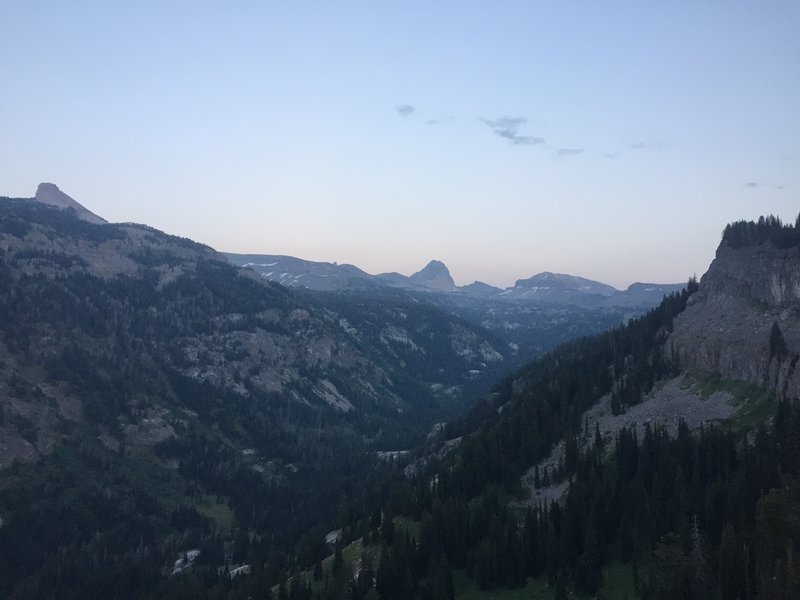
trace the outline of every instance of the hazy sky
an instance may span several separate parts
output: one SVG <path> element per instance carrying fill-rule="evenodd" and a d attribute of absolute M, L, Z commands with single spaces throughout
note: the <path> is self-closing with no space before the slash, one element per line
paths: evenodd
<path fill-rule="evenodd" d="M 309 259 L 355 263 L 370 272 L 414 272 L 433 257 L 445 261 L 459 285 L 478 279 L 504 286 L 543 270 L 572 273 L 624 286 L 636 280 L 680 281 L 706 270 L 727 221 L 773 213 L 793 221 L 800 208 L 800 6 L 796 0 L 743 1 L 431 2 L 365 1 L 148 2 L 0 1 L 0 195 L 31 196 L 40 181 L 51 181 L 90 209 L 112 221 L 137 221 L 229 251 L 293 255 Z"/>

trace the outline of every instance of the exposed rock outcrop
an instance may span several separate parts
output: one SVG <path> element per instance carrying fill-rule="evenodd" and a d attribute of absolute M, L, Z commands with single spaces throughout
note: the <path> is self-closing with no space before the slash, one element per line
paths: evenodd
<path fill-rule="evenodd" d="M 415 285 L 435 290 L 446 292 L 451 292 L 456 290 L 457 288 L 445 264 L 437 260 L 432 260 L 421 270 L 413 274 L 409 278 L 409 282 Z"/>
<path fill-rule="evenodd" d="M 82 205 L 60 190 L 57 185 L 50 183 L 40 183 L 37 189 L 35 200 L 41 203 L 57 207 L 63 210 L 67 210 L 72 209 L 80 219 L 96 224 L 105 224 L 107 221 L 87 209 Z"/>
<path fill-rule="evenodd" d="M 800 356 L 800 247 L 778 248 L 770 242 L 736 248 L 723 240 L 707 273 L 703 276 L 698 290 L 688 301 L 687 309 L 676 319 L 673 332 L 667 341 L 667 349 L 685 368 L 717 373 L 726 379 L 741 380 L 775 390 L 780 398 L 800 398 L 800 369 L 797 364 Z M 784 344 L 776 344 L 773 328 L 775 323 Z"/>

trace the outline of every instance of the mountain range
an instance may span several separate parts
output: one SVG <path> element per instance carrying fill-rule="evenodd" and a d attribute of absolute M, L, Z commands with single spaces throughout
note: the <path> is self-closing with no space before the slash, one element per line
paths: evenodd
<path fill-rule="evenodd" d="M 307 262 L 289 257 L 224 255 L 205 245 L 137 224 L 109 224 L 48 183 L 32 198 L 0 198 L 0 555 L 0 598 L 27 598 L 365 598 L 434 600 L 509 594 L 635 598 L 790 598 L 800 583 L 793 561 L 800 544 L 794 523 L 800 522 L 800 412 L 792 403 L 800 394 L 800 228 L 770 218 L 729 225 L 708 273 L 683 288 L 636 283 L 625 291 L 577 277 L 542 272 L 503 291 L 480 282 L 458 289 L 444 264 L 435 260 L 415 275 L 369 275 L 354 266 Z"/>
<path fill-rule="evenodd" d="M 526 279 L 519 279 L 512 287 L 501 289 L 479 281 L 460 287 L 455 284 L 446 265 L 439 260 L 432 260 L 425 267 L 409 276 L 397 273 L 369 274 L 354 265 L 309 261 L 287 256 L 224 253 L 232 264 L 252 269 L 266 279 L 290 287 L 301 287 L 324 291 L 348 291 L 370 289 L 377 287 L 394 287 L 417 291 L 460 294 L 473 298 L 537 304 L 571 305 L 589 308 L 608 307 L 652 307 L 666 295 L 682 289 L 685 284 L 658 284 L 634 283 L 625 290 L 619 290 L 607 284 L 571 275 L 543 272 Z"/>

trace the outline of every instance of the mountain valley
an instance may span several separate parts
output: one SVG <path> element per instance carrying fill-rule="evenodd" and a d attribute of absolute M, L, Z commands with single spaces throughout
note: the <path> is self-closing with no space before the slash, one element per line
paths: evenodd
<path fill-rule="evenodd" d="M 273 255 L 243 255 L 224 253 L 232 264 L 255 271 L 263 278 L 290 288 L 344 294 L 395 295 L 404 293 L 415 301 L 428 303 L 490 331 L 511 344 L 511 348 L 525 358 L 530 359 L 568 340 L 601 332 L 643 312 L 655 306 L 667 295 L 683 288 L 684 284 L 633 284 L 623 291 L 601 283 L 574 276 L 545 272 L 517 282 L 514 286 L 503 290 L 478 281 L 462 287 L 456 286 L 445 264 L 437 260 L 430 261 L 423 269 L 409 276 L 393 273 L 370 275 L 355 266 L 308 261 L 292 257 Z"/>
<path fill-rule="evenodd" d="M 418 273 L 370 275 L 355 267 L 267 255 L 234 256 L 139 224 L 109 224 L 49 184 L 42 184 L 35 198 L 0 198 L 0 553 L 0 596 L 11 598 L 415 598 L 475 598 L 476 594 L 537 593 L 550 597 L 731 598 L 738 588 L 754 598 L 790 598 L 800 583 L 792 558 L 800 537 L 788 524 L 800 519 L 800 413 L 797 408 L 800 346 L 800 228 L 770 218 L 728 225 L 708 274 L 685 285 L 634 284 L 624 291 L 573 276 L 542 272 L 503 291 L 479 282 L 458 288 L 443 263 L 434 260 Z"/>

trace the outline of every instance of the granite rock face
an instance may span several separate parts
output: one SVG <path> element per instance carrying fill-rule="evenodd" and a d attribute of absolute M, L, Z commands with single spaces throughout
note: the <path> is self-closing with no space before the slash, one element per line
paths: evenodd
<path fill-rule="evenodd" d="M 698 291 L 689 299 L 686 310 L 676 318 L 674 329 L 667 342 L 667 351 L 686 369 L 716 373 L 725 378 L 745 381 L 774 390 L 779 398 L 800 398 L 800 369 L 797 362 L 800 357 L 800 247 L 780 249 L 769 242 L 760 245 L 734 248 L 723 240 L 708 271 L 702 278 Z M 786 346 L 778 351 L 770 341 L 772 329 L 776 322 Z"/>

